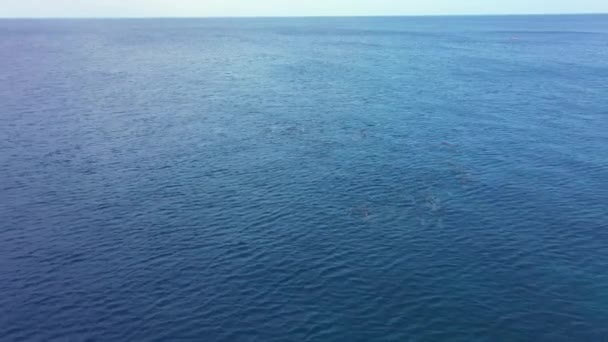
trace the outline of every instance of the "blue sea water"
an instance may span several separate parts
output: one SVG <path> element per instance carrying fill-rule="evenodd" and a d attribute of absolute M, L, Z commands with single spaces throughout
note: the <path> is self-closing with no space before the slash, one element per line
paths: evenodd
<path fill-rule="evenodd" d="M 608 341 L 608 16 L 564 16 L 124 20 L 2 20 L 0 28 L 0 340 L 5 341 L 529 341 Z"/>

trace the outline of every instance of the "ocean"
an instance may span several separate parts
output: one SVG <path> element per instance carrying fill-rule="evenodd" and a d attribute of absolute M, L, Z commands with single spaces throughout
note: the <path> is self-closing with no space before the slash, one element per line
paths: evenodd
<path fill-rule="evenodd" d="M 526 16 L 87 20 L 0 20 L 0 340 L 5 341 L 473 341 L 608 341 L 608 15 Z"/>

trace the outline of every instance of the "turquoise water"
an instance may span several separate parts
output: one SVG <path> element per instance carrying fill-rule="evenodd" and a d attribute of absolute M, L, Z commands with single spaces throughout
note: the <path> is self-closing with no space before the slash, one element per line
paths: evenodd
<path fill-rule="evenodd" d="M 608 341 L 608 16 L 528 16 L 516 17 L 341 18 L 129 20 L 0 20 L 0 340 L 5 341 L 350 341 Z"/>

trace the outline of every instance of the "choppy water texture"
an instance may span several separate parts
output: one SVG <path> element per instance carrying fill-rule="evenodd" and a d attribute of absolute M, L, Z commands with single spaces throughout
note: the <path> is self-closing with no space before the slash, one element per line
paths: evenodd
<path fill-rule="evenodd" d="M 0 341 L 153 341 L 187 339 L 210 341 L 608 341 L 608 17 L 601 16 L 513 17 L 139 20 L 0 20 Z"/>

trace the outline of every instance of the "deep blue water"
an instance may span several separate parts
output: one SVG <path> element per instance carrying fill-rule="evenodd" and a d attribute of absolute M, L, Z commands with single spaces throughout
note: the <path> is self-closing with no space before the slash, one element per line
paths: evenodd
<path fill-rule="evenodd" d="M 608 16 L 131 20 L 0 20 L 0 341 L 172 341 L 183 339 L 206 341 L 608 341 Z"/>

